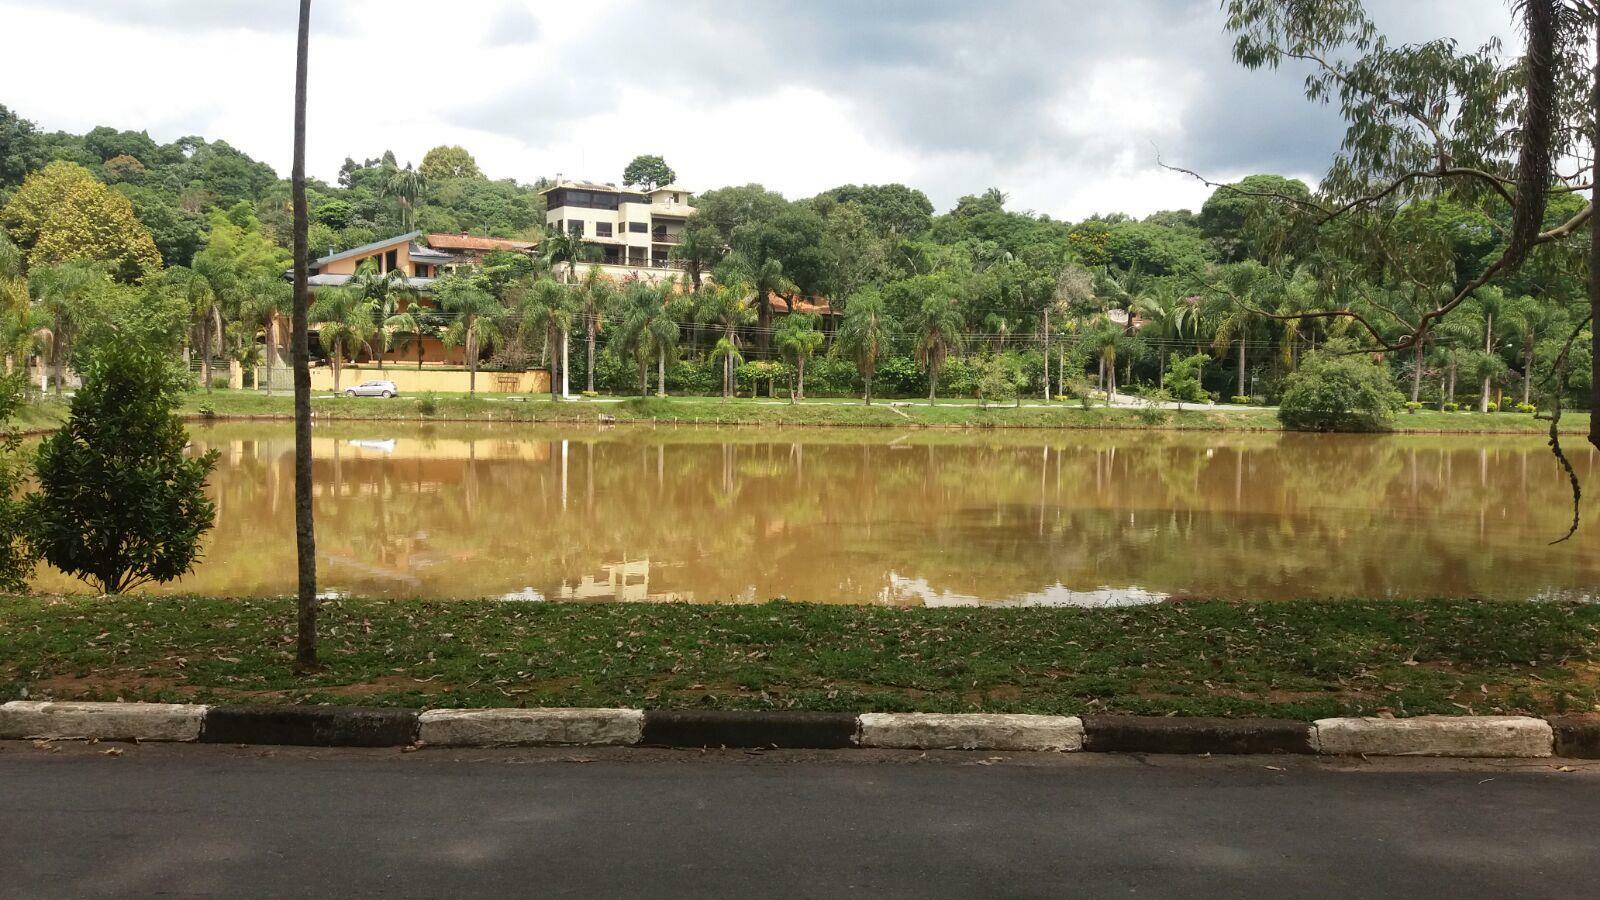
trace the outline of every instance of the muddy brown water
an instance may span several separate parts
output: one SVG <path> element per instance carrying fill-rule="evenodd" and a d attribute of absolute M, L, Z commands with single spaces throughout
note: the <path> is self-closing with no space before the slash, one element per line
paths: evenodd
<path fill-rule="evenodd" d="M 617 428 L 351 423 L 319 426 L 314 437 L 315 503 L 321 588 L 334 594 L 515 600 L 757 602 L 774 598 L 860 604 L 1107 606 L 1197 597 L 1273 600 L 1306 597 L 1476 597 L 1525 600 L 1600 597 L 1600 456 L 1573 437 L 1572 461 L 1590 488 L 1578 537 L 1553 547 L 1571 517 L 1571 494 L 1541 438 L 1509 436 L 1358 436 L 1130 431 L 968 431 Z M 274 596 L 294 592 L 292 427 L 285 423 L 221 423 L 193 428 L 194 450 L 218 449 L 222 458 L 209 486 L 218 511 L 204 559 L 190 576 L 152 592 Z M 34 583 L 41 590 L 83 590 L 59 572 L 42 568 Z"/>

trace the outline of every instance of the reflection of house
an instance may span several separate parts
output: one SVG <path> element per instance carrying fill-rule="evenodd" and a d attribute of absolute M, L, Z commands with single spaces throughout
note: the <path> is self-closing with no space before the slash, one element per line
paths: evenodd
<path fill-rule="evenodd" d="M 546 226 L 551 233 L 564 232 L 592 247 L 594 262 L 613 277 L 655 280 L 674 276 L 683 264 L 671 256 L 671 249 L 682 242 L 687 222 L 695 212 L 689 192 L 676 185 L 637 190 L 596 183 L 562 181 L 543 192 L 547 203 Z"/>
<path fill-rule="evenodd" d="M 650 561 L 647 559 L 602 566 L 606 573 L 602 579 L 586 574 L 576 586 L 563 583 L 556 596 L 562 600 L 606 600 L 626 602 L 675 602 L 681 598 L 675 593 L 651 595 L 649 589 Z"/>

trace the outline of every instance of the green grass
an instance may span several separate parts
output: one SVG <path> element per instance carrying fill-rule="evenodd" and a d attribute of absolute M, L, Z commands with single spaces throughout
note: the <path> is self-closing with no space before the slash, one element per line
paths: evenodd
<path fill-rule="evenodd" d="M 778 603 L 744 606 L 525 604 L 488 601 L 338 600 L 322 606 L 324 671 L 305 678 L 292 675 L 293 609 L 288 599 L 0 597 L 0 700 L 22 696 L 111 700 L 350 703 L 416 706 L 630 706 L 652 708 L 980 711 L 1314 717 L 1348 714 L 1550 713 L 1593 710 L 1600 701 L 1600 606 L 1458 600 L 1264 603 L 1195 602 L 1116 610 L 1032 609 L 903 609 Z"/>
<path fill-rule="evenodd" d="M 814 400 L 792 405 L 783 401 L 686 397 L 551 401 L 543 395 L 523 400 L 443 394 L 435 397 L 432 412 L 425 415 L 418 397 L 389 399 L 319 396 L 312 405 L 318 420 L 494 421 L 594 423 L 602 415 L 619 421 L 711 425 L 1024 428 L 1163 428 L 1193 430 L 1281 431 L 1274 409 L 1232 410 L 1222 408 L 1163 411 L 1095 408 L 1086 410 L 1076 403 L 1028 401 L 1032 405 L 981 408 L 970 402 L 943 402 L 931 407 L 923 399 L 894 407 L 886 400 L 867 406 L 857 401 L 836 399 Z M 1397 417 L 1396 432 L 1544 433 L 1549 424 L 1524 414 L 1421 411 Z M 286 396 L 266 396 L 250 391 L 216 391 L 191 395 L 183 409 L 192 416 L 208 406 L 218 417 L 285 419 L 292 415 L 292 400 Z M 1586 432 L 1589 416 L 1579 413 L 1564 416 L 1563 432 Z"/>

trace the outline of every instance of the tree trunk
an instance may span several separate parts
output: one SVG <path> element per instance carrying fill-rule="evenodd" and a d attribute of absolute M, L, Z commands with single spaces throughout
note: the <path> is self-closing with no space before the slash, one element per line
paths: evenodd
<path fill-rule="evenodd" d="M 414 337 L 417 349 L 417 368 L 420 372 L 423 367 L 424 350 L 423 343 L 423 335 L 419 332 Z"/>
<path fill-rule="evenodd" d="M 596 323 L 593 316 L 588 316 L 586 324 L 586 392 L 591 393 L 595 392 L 594 365 L 596 341 Z"/>
<path fill-rule="evenodd" d="M 1589 441 L 1593 447 L 1600 450 L 1600 223 L 1590 222 L 1591 238 L 1589 252 L 1588 290 L 1591 314 L 1591 369 Z M 1600 207 L 1600 152 L 1594 152 L 1591 204 Z M 1591 114 L 1600 109 L 1600 54 L 1597 54 L 1594 70 L 1593 93 L 1591 100 Z M 1595 132 L 1591 137 L 1591 147 L 1600 147 L 1600 115 L 1595 115 L 1593 125 Z M 1595 38 L 1600 42 L 1600 19 L 1597 18 Z"/>
<path fill-rule="evenodd" d="M 865 405 L 870 406 L 872 401 L 872 374 L 868 373 L 864 378 L 865 384 Z"/>
<path fill-rule="evenodd" d="M 662 397 L 666 396 L 665 385 L 665 350 L 664 348 L 657 353 L 657 394 Z"/>
<path fill-rule="evenodd" d="M 1522 404 L 1527 405 L 1531 404 L 1531 388 L 1534 365 L 1534 344 L 1531 334 L 1525 341 L 1525 349 L 1524 358 L 1525 372 L 1523 382 L 1523 391 Z"/>
<path fill-rule="evenodd" d="M 1423 352 L 1422 341 L 1419 340 L 1414 347 L 1413 356 L 1413 362 L 1414 368 L 1410 400 L 1414 403 L 1419 402 L 1422 379 L 1423 365 Z"/>
<path fill-rule="evenodd" d="M 549 386 L 550 398 L 552 402 L 558 401 L 557 376 L 557 355 L 553 352 L 547 352 L 547 369 L 549 376 Z M 547 333 L 546 341 L 547 351 L 551 342 L 549 334 Z"/>
<path fill-rule="evenodd" d="M 930 365 L 928 375 L 930 383 L 929 402 L 931 406 L 936 404 L 936 391 L 938 376 L 938 368 Z"/>
<path fill-rule="evenodd" d="M 310 10 L 311 0 L 300 0 L 297 49 L 292 176 L 294 292 L 292 310 L 292 347 L 295 400 L 295 505 L 297 568 L 297 668 L 303 671 L 316 668 L 318 661 L 315 536 L 313 518 L 308 319 L 308 214 L 305 177 L 306 106 Z"/>
<path fill-rule="evenodd" d="M 804 383 L 805 365 L 806 359 L 804 355 L 797 356 L 797 399 L 804 399 Z"/>
<path fill-rule="evenodd" d="M 1048 305 L 1044 308 L 1043 321 L 1043 364 L 1042 368 L 1044 400 L 1048 403 L 1051 399 L 1050 362 L 1051 357 L 1050 336 L 1050 310 Z"/>
<path fill-rule="evenodd" d="M 1237 369 L 1237 378 L 1238 384 L 1236 396 L 1246 396 L 1246 387 L 1245 383 L 1246 371 L 1246 347 L 1245 338 L 1241 335 L 1239 346 Z"/>
<path fill-rule="evenodd" d="M 1486 374 L 1482 381 L 1479 406 L 1479 413 L 1487 413 L 1490 395 L 1492 376 Z M 1493 317 L 1490 313 L 1486 318 L 1485 357 L 1492 354 L 1493 340 Z"/>
<path fill-rule="evenodd" d="M 561 367 L 562 371 L 562 399 L 570 398 L 570 334 L 564 331 L 562 335 Z"/>
<path fill-rule="evenodd" d="M 464 351 L 469 372 L 469 397 L 475 397 L 475 379 L 477 371 L 477 356 L 474 336 L 475 316 L 468 316 L 465 325 Z"/>

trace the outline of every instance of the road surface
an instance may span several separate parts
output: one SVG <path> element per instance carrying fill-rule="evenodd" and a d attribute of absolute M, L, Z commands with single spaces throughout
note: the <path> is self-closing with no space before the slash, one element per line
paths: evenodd
<path fill-rule="evenodd" d="M 1576 762 L 1373 762 L 1261 757 L 1224 759 L 859 751 L 759 753 L 634 750 L 419 752 L 112 745 L 37 747 L 0 742 L 0 895 L 10 897 L 208 894 L 235 896 L 827 896 L 850 892 L 882 896 L 1244 896 L 1365 895 L 1570 897 L 1590 892 L 1600 853 L 1600 764 Z"/>

